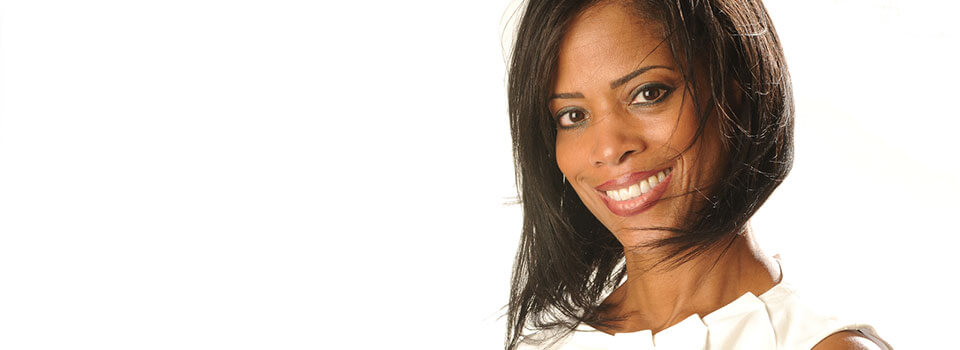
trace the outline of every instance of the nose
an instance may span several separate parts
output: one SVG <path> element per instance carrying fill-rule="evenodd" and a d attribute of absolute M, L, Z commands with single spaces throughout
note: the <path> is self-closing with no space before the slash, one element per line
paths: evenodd
<path fill-rule="evenodd" d="M 643 152 L 646 147 L 640 132 L 635 126 L 627 122 L 623 119 L 631 116 L 622 116 L 610 114 L 599 123 L 593 125 L 592 130 L 594 142 L 590 155 L 589 161 L 594 167 L 607 166 L 616 166 Z"/>

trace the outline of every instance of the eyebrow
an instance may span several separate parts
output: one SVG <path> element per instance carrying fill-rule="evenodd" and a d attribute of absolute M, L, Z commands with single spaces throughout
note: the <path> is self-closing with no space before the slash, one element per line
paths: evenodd
<path fill-rule="evenodd" d="M 563 93 L 555 94 L 550 97 L 550 99 L 558 99 L 556 98 L 563 99 L 580 98 L 584 98 L 584 94 L 577 92 L 573 92 L 575 93 Z"/>
<path fill-rule="evenodd" d="M 614 89 L 626 83 L 641 74 L 652 69 L 663 68 L 663 69 L 674 70 L 671 67 L 658 65 L 651 65 L 642 67 L 610 82 L 610 88 Z M 579 98 L 584 98 L 583 94 L 579 92 L 574 92 L 572 93 L 561 93 L 555 94 L 550 97 L 551 100 L 558 98 L 562 99 Z"/>

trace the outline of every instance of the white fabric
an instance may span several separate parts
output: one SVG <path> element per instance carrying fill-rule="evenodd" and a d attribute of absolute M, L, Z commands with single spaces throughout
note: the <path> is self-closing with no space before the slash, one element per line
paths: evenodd
<path fill-rule="evenodd" d="M 885 349 L 893 349 L 890 345 L 881 339 L 871 325 L 843 320 L 834 316 L 818 312 L 801 301 L 797 296 L 795 290 L 781 279 L 780 283 L 758 297 L 749 292 L 732 302 L 703 317 L 695 314 L 676 324 L 655 334 L 648 330 L 610 335 L 582 323 L 575 331 L 561 337 L 557 337 L 558 332 L 542 331 L 525 338 L 518 349 L 584 350 L 593 349 L 667 350 L 672 349 L 810 349 L 826 337 L 837 332 L 847 330 L 858 330 Z"/>

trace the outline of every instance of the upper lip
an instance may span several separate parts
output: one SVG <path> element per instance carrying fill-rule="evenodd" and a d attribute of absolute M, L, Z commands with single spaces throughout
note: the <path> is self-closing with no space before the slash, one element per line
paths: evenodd
<path fill-rule="evenodd" d="M 668 169 L 669 167 L 662 169 L 636 172 L 625 174 L 604 183 L 594 188 L 599 191 L 609 191 L 616 190 L 627 187 L 655 175 L 661 171 Z"/>

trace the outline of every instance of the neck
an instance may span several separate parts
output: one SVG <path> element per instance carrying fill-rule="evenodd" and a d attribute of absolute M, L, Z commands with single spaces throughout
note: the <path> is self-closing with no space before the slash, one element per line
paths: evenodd
<path fill-rule="evenodd" d="M 619 318 L 610 328 L 601 330 L 609 333 L 630 332 L 647 329 L 657 332 L 679 322 L 693 314 L 704 316 L 749 292 L 758 295 L 773 287 L 780 279 L 779 267 L 775 261 L 762 253 L 753 238 L 752 232 L 748 230 L 742 234 L 735 236 L 732 241 L 721 242 L 716 248 L 673 268 L 653 265 L 657 262 L 650 256 L 662 256 L 664 252 L 628 250 L 625 255 L 628 280 L 610 295 L 603 303 L 611 306 L 607 315 Z"/>

